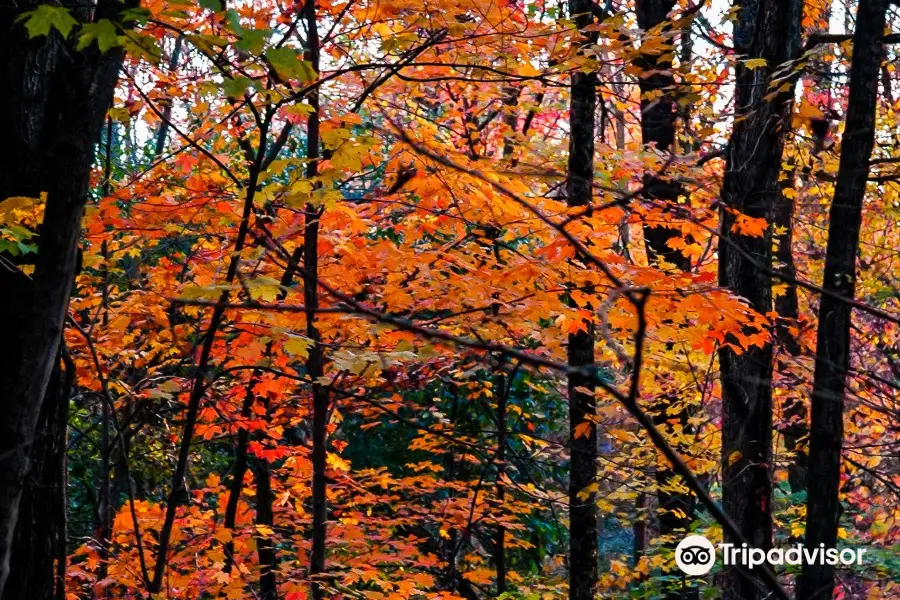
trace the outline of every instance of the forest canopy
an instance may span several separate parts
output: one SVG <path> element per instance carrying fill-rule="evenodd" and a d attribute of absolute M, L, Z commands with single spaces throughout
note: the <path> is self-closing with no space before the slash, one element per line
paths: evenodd
<path fill-rule="evenodd" d="M 26 0 L 0 7 L 0 338 L 0 595 L 1 599 L 351 600 L 836 599 L 900 598 L 900 128 L 900 4 L 887 0 L 101 0 L 91 3 Z M 784 549 L 865 549 L 864 559 L 772 561 Z M 727 548 L 759 549 L 769 562 L 728 559 Z"/>

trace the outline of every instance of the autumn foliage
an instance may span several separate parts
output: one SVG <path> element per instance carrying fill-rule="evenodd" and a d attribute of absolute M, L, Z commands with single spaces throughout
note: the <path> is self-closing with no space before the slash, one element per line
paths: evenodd
<path fill-rule="evenodd" d="M 334 0 L 281 1 L 149 0 L 113 19 L 76 20 L 64 6 L 43 3 L 19 19 L 30 35 L 73 39 L 81 51 L 126 51 L 114 97 L 95 151 L 79 246 L 80 263 L 68 307 L 60 369 L 73 377 L 68 402 L 66 545 L 60 556 L 66 598 L 456 599 L 568 597 L 570 435 L 566 386 L 570 334 L 591 332 L 595 358 L 589 369 L 597 414 L 573 426 L 575 439 L 597 431 L 599 456 L 592 482 L 579 497 L 593 498 L 599 521 L 599 598 L 689 598 L 672 556 L 681 533 L 660 533 L 660 494 L 697 498 L 679 471 L 657 478 L 668 459 L 636 414 L 644 414 L 716 503 L 721 499 L 723 468 L 742 460 L 740 453 L 723 454 L 720 354 L 727 347 L 737 356 L 772 345 L 773 442 L 770 449 L 772 540 L 777 548 L 803 539 L 807 520 L 806 455 L 829 212 L 840 171 L 852 38 L 833 34 L 836 14 L 856 14 L 856 3 L 804 2 L 800 57 L 780 66 L 733 51 L 740 9 L 717 2 L 675 1 L 661 25 L 641 30 L 634 15 L 646 2 L 602 2 L 580 32 L 566 6 L 537 0 Z M 886 43 L 879 76 L 875 142 L 863 207 L 844 402 L 838 545 L 869 549 L 864 567 L 839 571 L 833 598 L 896 598 L 900 593 L 900 465 L 897 461 L 900 366 L 898 286 L 897 49 Z M 721 192 L 734 122 L 749 118 L 734 107 L 736 70 L 774 78 L 766 92 L 790 96 L 775 211 L 755 217 L 723 202 Z M 570 80 L 577 71 L 597 73 L 591 204 L 567 204 Z M 721 282 L 719 256 L 722 239 L 752 238 L 771 248 L 771 308 L 761 311 Z M 0 202 L 0 267 L 31 273 L 46 198 L 12 197 Z M 676 134 L 670 147 L 643 143 L 641 121 L 652 102 L 670 102 Z M 723 524 L 700 502 L 693 502 L 690 528 L 720 542 Z M 694 582 L 703 598 L 717 597 L 723 565 Z M 663 71 L 674 83 L 642 96 L 638 80 Z M 783 590 L 793 590 L 797 570 L 776 573 Z M 649 247 L 649 237 L 663 229 L 667 252 Z M 676 186 L 675 200 L 652 192 L 659 185 Z M 896 7 L 887 12 L 888 30 L 899 31 Z"/>

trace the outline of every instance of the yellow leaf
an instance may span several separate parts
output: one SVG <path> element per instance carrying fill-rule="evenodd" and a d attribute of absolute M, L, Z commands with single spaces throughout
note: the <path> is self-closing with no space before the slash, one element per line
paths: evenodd
<path fill-rule="evenodd" d="M 767 66 L 767 60 L 763 58 L 755 58 L 745 61 L 745 67 L 752 70 L 761 67 Z"/>
<path fill-rule="evenodd" d="M 337 454 L 329 453 L 327 456 L 327 462 L 333 469 L 346 472 L 350 470 L 350 464 L 338 455 Z"/>
<path fill-rule="evenodd" d="M 227 543 L 232 541 L 233 537 L 231 529 L 225 528 L 220 528 L 215 531 L 214 538 L 222 543 Z"/>
<path fill-rule="evenodd" d="M 304 359 L 308 357 L 311 341 L 305 337 L 299 336 L 292 336 L 283 344 L 284 351 L 294 356 L 297 356 Z"/>
<path fill-rule="evenodd" d="M 590 495 L 596 493 L 599 487 L 597 483 L 595 482 L 580 490 L 576 495 L 579 500 L 587 500 Z"/>
<path fill-rule="evenodd" d="M 261 536 L 266 537 L 270 536 L 274 534 L 274 530 L 267 526 L 263 525 L 256 525 L 256 529 L 257 533 Z"/>
<path fill-rule="evenodd" d="M 266 302 L 271 302 L 277 299 L 282 289 L 278 281 L 274 279 L 266 277 L 258 277 L 246 282 L 246 285 L 253 295 L 255 300 L 260 300 Z"/>

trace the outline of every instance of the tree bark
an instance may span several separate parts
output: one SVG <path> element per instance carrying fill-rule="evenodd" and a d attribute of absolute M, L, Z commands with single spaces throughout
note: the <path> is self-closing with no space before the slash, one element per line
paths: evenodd
<path fill-rule="evenodd" d="M 262 459 L 255 457 L 251 459 L 256 483 L 256 525 L 273 529 L 274 522 L 273 509 L 273 494 L 271 486 L 271 472 L 268 462 Z M 257 550 L 260 568 L 260 600 L 277 600 L 277 581 L 276 577 L 277 557 L 274 543 L 270 536 L 262 535 L 257 541 Z"/>
<path fill-rule="evenodd" d="M 25 598 L 55 598 L 66 583 L 59 579 L 55 562 L 61 560 L 65 565 L 66 553 L 60 554 L 60 541 L 64 551 L 66 534 L 65 510 L 66 464 L 66 447 L 69 398 L 74 374 L 71 362 L 63 370 L 58 361 L 53 368 L 41 410 L 32 455 L 33 467 L 26 480 L 10 564 L 10 573 L 3 595 L 4 600 L 19 600 Z"/>
<path fill-rule="evenodd" d="M 789 130 L 794 76 L 787 79 L 789 85 L 770 90 L 774 71 L 799 55 L 802 3 L 798 0 L 749 0 L 736 3 L 741 9 L 734 27 L 734 44 L 737 55 L 765 59 L 766 65 L 748 68 L 743 61 L 735 65 L 736 83 L 735 102 L 737 117 L 726 154 L 726 168 L 721 193 L 722 204 L 719 252 L 719 284 L 747 300 L 752 308 L 762 314 L 771 312 L 772 300 L 770 271 L 773 262 L 771 226 L 762 237 L 745 236 L 731 230 L 736 220 L 733 210 L 772 223 L 777 199 L 780 195 L 779 178 L 785 134 Z M 722 388 L 723 423 L 722 427 L 723 503 L 727 513 L 753 547 L 768 549 L 772 544 L 772 345 L 768 343 L 761 347 L 752 347 L 739 354 L 724 346 L 719 352 Z M 748 600 L 763 597 L 765 588 L 760 577 L 746 576 L 733 567 L 725 572 L 722 598 Z"/>
<path fill-rule="evenodd" d="M 321 213 L 318 207 L 307 205 L 305 211 L 303 288 L 306 308 L 307 335 L 312 343 L 307 360 L 307 372 L 311 381 L 312 399 L 312 446 L 311 460 L 313 468 L 312 489 L 312 538 L 309 573 L 313 600 L 325 600 L 325 591 L 321 583 L 321 576 L 325 571 L 327 511 L 326 487 L 327 429 L 329 402 L 328 391 L 318 382 L 324 373 L 324 357 L 320 334 L 316 326 L 316 312 L 319 300 L 318 289 L 318 238 Z M 317 91 L 310 94 L 308 101 L 313 108 L 309 116 L 307 135 L 307 178 L 317 176 L 319 153 L 319 97 Z M 319 41 L 315 0 L 306 0 L 304 8 L 308 39 L 307 58 L 318 75 L 319 69 Z"/>
<path fill-rule="evenodd" d="M 246 425 L 239 430 L 237 442 L 235 446 L 235 457 L 232 472 L 232 479 L 227 500 L 223 526 L 233 532 L 236 524 L 237 512 L 243 487 L 244 480 L 247 468 L 247 453 L 250 435 L 249 430 Z M 255 396 L 252 390 L 256 377 L 252 377 L 246 391 L 240 414 L 242 419 L 246 421 L 250 419 L 253 403 Z M 224 545 L 224 562 L 223 571 L 230 574 L 234 564 L 234 543 L 233 538 Z"/>
<path fill-rule="evenodd" d="M 164 152 L 168 136 L 173 103 L 174 99 L 167 99 L 169 100 L 162 108 L 163 117 L 157 131 L 155 139 L 153 157 L 155 161 L 160 158 Z M 174 47 L 168 61 L 168 66 L 169 70 L 174 72 L 177 68 L 181 56 L 183 41 L 183 37 L 179 35 L 176 39 Z"/>
<path fill-rule="evenodd" d="M 792 456 L 788 469 L 788 479 L 792 494 L 805 491 L 808 466 L 808 457 L 802 441 L 807 431 L 807 411 L 802 397 L 795 391 L 787 391 L 792 395 L 784 400 L 782 415 L 784 425 L 782 429 L 785 448 Z M 785 292 L 774 299 L 774 307 L 778 317 L 776 324 L 776 334 L 781 347 L 791 357 L 798 357 L 801 352 L 799 341 L 790 328 L 797 327 L 799 319 L 799 302 L 796 284 L 786 282 Z M 789 277 L 795 277 L 796 272 L 792 249 L 793 241 L 793 226 L 794 200 L 781 193 L 778 199 L 775 216 L 775 225 L 783 232 L 776 235 L 777 245 L 776 259 L 779 271 Z M 785 183 L 785 189 L 792 188 L 790 181 Z"/>
<path fill-rule="evenodd" d="M 515 373 L 514 369 L 508 377 L 504 370 L 503 360 L 501 356 L 498 360 L 498 372 L 494 379 L 494 390 L 498 395 L 496 419 L 497 431 L 497 449 L 495 461 L 497 466 L 496 483 L 496 492 L 501 514 L 505 500 L 505 484 L 504 480 L 506 471 L 507 420 L 507 406 Z M 505 541 L 506 528 L 500 523 L 496 529 L 494 538 L 494 550 L 493 554 L 496 567 L 496 583 L 497 595 L 503 594 L 507 588 L 507 571 Z"/>
<path fill-rule="evenodd" d="M 651 54 L 641 54 L 639 65 L 646 74 L 638 79 L 641 93 L 641 132 L 644 145 L 653 146 L 658 152 L 669 153 L 674 150 L 677 113 L 674 92 L 676 83 L 672 68 L 671 53 L 662 52 Z M 657 463 L 656 475 L 659 507 L 659 533 L 673 551 L 680 538 L 679 532 L 687 532 L 694 517 L 694 496 L 690 493 L 673 493 L 664 491 L 676 476 L 667 460 L 663 459 Z M 643 231 L 649 259 L 665 260 L 684 272 L 689 272 L 691 268 L 690 259 L 668 245 L 670 239 L 681 237 L 680 231 L 663 226 L 644 224 Z M 644 178 L 645 199 L 668 208 L 676 204 L 683 191 L 680 185 L 663 177 L 647 174 Z M 637 19 L 641 29 L 648 31 L 666 22 L 669 14 L 675 7 L 675 0 L 639 0 L 636 5 Z M 658 427 L 664 427 L 668 419 L 677 418 L 686 432 L 690 432 L 689 413 L 686 408 L 675 414 L 667 413 L 668 407 L 679 400 L 673 395 L 662 399 L 654 408 L 654 419 Z M 664 598 L 698 598 L 699 588 L 678 584 L 675 589 L 667 591 Z M 666 26 L 661 33 L 668 33 L 672 27 Z"/>
<path fill-rule="evenodd" d="M 788 480 L 792 493 L 805 492 L 808 467 L 808 456 L 803 439 L 808 432 L 808 408 L 797 390 L 784 400 L 782 411 L 784 446 L 792 455 L 788 470 Z M 774 304 L 777 315 L 776 331 L 778 342 L 790 358 L 801 356 L 802 349 L 797 337 L 791 328 L 799 326 L 799 302 L 797 286 L 793 281 L 783 281 L 784 293 L 775 298 Z M 778 270 L 791 279 L 795 278 L 796 271 L 793 253 L 793 241 L 795 200 L 784 193 L 777 204 L 775 225 L 782 233 L 776 235 L 777 252 L 776 257 Z M 810 65 L 815 74 L 810 77 L 809 87 L 818 90 L 827 90 L 830 99 L 832 78 L 829 64 L 814 58 Z M 793 190 L 796 168 L 796 164 L 792 164 L 782 187 L 783 192 Z M 813 140 L 811 161 L 817 160 L 820 147 L 824 140 Z M 832 11 L 831 0 L 822 9 L 822 18 L 826 23 L 830 21 Z M 826 33 L 814 26 L 808 31 L 809 37 Z M 802 179 L 806 179 L 811 166 L 802 169 Z M 807 14 L 816 10 L 806 5 Z M 779 363 L 778 371 L 784 370 Z"/>
<path fill-rule="evenodd" d="M 808 429 L 807 409 L 803 399 L 797 390 L 785 390 L 790 396 L 784 399 L 782 407 L 783 434 L 785 449 L 792 454 L 787 470 L 791 492 L 796 494 L 806 490 L 806 483 L 808 467 L 808 457 L 803 441 Z M 787 358 L 800 356 L 801 350 L 798 338 L 791 330 L 799 324 L 799 300 L 796 284 L 784 281 L 785 288 L 783 293 L 774 299 L 774 307 L 778 317 L 776 324 L 776 336 L 782 350 L 787 353 Z M 793 199 L 782 193 L 778 199 L 775 214 L 775 225 L 781 232 L 776 235 L 776 258 L 778 271 L 791 278 L 795 277 L 796 271 L 793 255 L 793 228 L 795 203 Z M 783 189 L 793 189 L 792 177 L 783 183 Z M 777 368 L 782 371 L 786 361 L 779 359 Z"/>
<path fill-rule="evenodd" d="M 27 1 L 0 12 L 0 80 L 5 94 L 0 119 L 0 200 L 15 196 L 39 197 L 46 192 L 46 203 L 35 267 L 30 278 L 17 269 L 0 268 L 0 287 L 5 295 L 0 307 L 0 330 L 5 335 L 0 354 L 0 395 L 4 400 L 4 414 L 0 422 L 0 594 L 7 580 L 22 489 L 28 472 L 37 422 L 58 348 L 74 277 L 81 216 L 87 197 L 89 174 L 105 113 L 110 105 L 122 56 L 119 47 L 102 54 L 95 45 L 77 52 L 74 39 L 65 40 L 57 33 L 29 40 L 23 24 L 16 21 L 25 11 L 36 8 L 37 2 Z M 100 0 L 94 8 L 71 9 L 72 16 L 82 23 L 106 18 L 118 21 L 121 10 L 134 4 Z"/>
<path fill-rule="evenodd" d="M 841 298 L 853 299 L 855 292 L 856 264 L 863 205 L 870 158 L 874 143 L 878 87 L 883 50 L 882 37 L 886 20 L 887 0 L 859 0 L 850 73 L 848 107 L 838 175 L 831 207 L 822 296 L 820 301 L 811 414 L 806 543 L 810 547 L 835 547 L 840 513 L 839 493 L 845 380 L 850 363 L 851 306 Z M 804 564 L 798 586 L 798 598 L 817 600 L 831 598 L 834 586 L 834 566 Z"/>
<path fill-rule="evenodd" d="M 598 580 L 598 519 L 595 492 L 579 497 L 596 479 L 598 451 L 598 436 L 594 420 L 596 413 L 596 402 L 593 395 L 578 390 L 593 387 L 587 375 L 569 375 L 568 387 L 570 432 L 569 441 L 570 456 L 569 505 L 570 530 L 569 541 L 569 600 L 594 600 Z M 592 200 L 597 75 L 593 72 L 575 71 L 571 74 L 569 115 L 570 131 L 566 191 L 567 204 L 572 207 L 589 205 Z M 585 329 L 568 336 L 567 360 L 570 366 L 584 366 L 594 364 L 594 332 L 592 323 L 584 323 Z M 591 16 L 592 3 L 588 0 L 569 0 L 569 14 L 580 30 L 594 22 Z M 578 429 L 582 423 L 590 424 L 586 433 Z M 579 45 L 596 35 L 591 33 L 586 39 L 577 41 Z"/>

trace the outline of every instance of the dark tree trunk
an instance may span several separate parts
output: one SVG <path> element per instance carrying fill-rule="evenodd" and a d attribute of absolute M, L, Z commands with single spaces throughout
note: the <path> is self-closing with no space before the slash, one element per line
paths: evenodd
<path fill-rule="evenodd" d="M 639 65 L 646 74 L 640 77 L 639 85 L 642 96 L 641 105 L 641 130 L 643 143 L 663 153 L 672 152 L 675 138 L 677 113 L 674 95 L 675 80 L 672 69 L 671 53 L 641 54 Z M 673 549 L 680 539 L 679 532 L 687 532 L 694 517 L 694 496 L 690 493 L 674 493 L 664 491 L 676 477 L 668 461 L 663 459 L 658 463 L 656 473 L 659 507 L 659 535 L 668 541 L 666 545 Z M 661 226 L 645 225 L 643 229 L 649 258 L 668 262 L 685 272 L 691 271 L 690 259 L 668 245 L 670 239 L 681 237 L 680 231 Z M 680 185 L 661 176 L 647 174 L 644 179 L 645 199 L 667 209 L 676 205 L 682 189 Z M 638 0 L 636 7 L 638 24 L 643 30 L 648 31 L 666 22 L 675 5 L 675 0 Z M 656 425 L 663 428 L 669 419 L 678 419 L 685 431 L 690 431 L 689 413 L 686 408 L 673 415 L 666 411 L 670 405 L 678 401 L 677 395 L 662 399 L 654 408 Z M 666 593 L 665 598 L 698 598 L 697 587 L 678 585 L 676 589 Z M 663 33 L 670 33 L 671 27 L 663 27 Z"/>
<path fill-rule="evenodd" d="M 4 400 L 4 413 L 0 423 L 0 594 L 9 574 L 10 557 L 23 486 L 28 470 L 38 417 L 57 352 L 74 277 L 81 216 L 87 196 L 90 169 L 105 114 L 111 101 L 122 54 L 118 48 L 102 54 L 95 46 L 76 52 L 74 39 L 64 40 L 56 32 L 30 41 L 22 23 L 15 20 L 37 3 L 26 1 L 0 11 L 0 80 L 4 96 L 0 121 L 0 200 L 15 196 L 39 197 L 45 191 L 47 197 L 34 273 L 29 278 L 16 269 L 0 268 L 0 288 L 4 295 L 0 307 L 0 330 L 5 338 L 0 353 L 0 395 Z M 72 9 L 73 16 L 82 23 L 107 18 L 117 20 L 122 8 L 132 5 L 100 0 L 94 8 Z"/>
<path fill-rule="evenodd" d="M 169 131 L 173 100 L 167 97 L 167 101 L 162 108 L 162 119 L 156 134 L 153 154 L 154 160 L 159 159 L 162 155 L 165 149 Z M 181 55 L 183 41 L 183 37 L 178 36 L 168 62 L 168 67 L 170 71 L 176 71 Z"/>
<path fill-rule="evenodd" d="M 792 249 L 793 245 L 793 229 L 795 204 L 793 200 L 782 193 L 778 199 L 775 212 L 775 225 L 783 232 L 776 235 L 777 249 L 776 256 L 778 271 L 789 278 L 795 278 L 796 272 Z M 776 333 L 779 341 L 788 353 L 792 356 L 800 355 L 800 347 L 796 336 L 791 332 L 791 328 L 797 326 L 799 315 L 799 304 L 797 287 L 794 283 L 786 282 L 786 287 L 783 294 L 774 299 L 774 306 L 779 319 L 776 328 Z M 789 182 L 784 185 L 785 189 L 793 189 Z"/>
<path fill-rule="evenodd" d="M 593 420 L 596 414 L 596 403 L 593 395 L 578 390 L 593 387 L 589 377 L 580 374 L 568 376 L 568 389 L 570 431 L 569 442 L 570 454 L 569 509 L 570 524 L 569 547 L 569 600 L 594 600 L 598 580 L 598 519 L 595 493 L 582 494 L 596 479 L 598 451 L 598 434 Z M 566 185 L 566 198 L 569 206 L 583 206 L 591 204 L 592 196 L 597 75 L 577 70 L 571 74 L 570 97 L 570 128 L 569 151 Z M 594 332 L 591 323 L 585 323 L 586 330 L 568 335 L 568 364 L 575 367 L 594 364 Z M 591 0 L 569 0 L 569 13 L 580 30 L 593 23 Z M 591 424 L 586 435 L 577 428 L 584 422 Z"/>
<path fill-rule="evenodd" d="M 507 418 L 507 407 L 515 370 L 508 377 L 503 370 L 503 362 L 502 357 L 498 361 L 498 372 L 495 378 L 494 389 L 498 395 L 496 422 L 497 428 L 497 449 L 496 456 L 497 472 L 496 487 L 497 499 L 502 513 L 505 497 L 505 485 L 504 481 L 506 470 Z M 501 524 L 496 527 L 493 553 L 496 569 L 496 581 L 497 595 L 501 595 L 506 591 L 507 583 L 507 572 L 505 542 L 506 528 Z"/>
<path fill-rule="evenodd" d="M 235 527 L 238 507 L 243 488 L 243 484 L 247 468 L 247 452 L 250 438 L 249 429 L 244 427 L 239 430 L 237 442 L 235 448 L 235 457 L 232 469 L 232 479 L 229 491 L 224 518 L 224 527 L 233 531 Z M 241 411 L 241 418 L 246 421 L 251 417 L 253 402 L 255 397 L 252 390 L 256 378 L 251 378 L 251 382 L 247 388 Z M 226 573 L 230 573 L 234 565 L 234 540 L 229 540 L 224 547 L 224 565 L 222 570 Z"/>
<path fill-rule="evenodd" d="M 785 449 L 793 455 L 788 468 L 788 478 L 792 493 L 798 493 L 805 490 L 808 465 L 808 457 L 802 440 L 808 428 L 806 407 L 800 393 L 795 390 L 788 390 L 790 396 L 784 400 L 782 412 L 783 425 L 782 432 L 784 439 Z M 799 326 L 799 304 L 797 287 L 794 283 L 786 282 L 786 287 L 783 293 L 774 299 L 774 307 L 778 317 L 776 325 L 776 334 L 779 344 L 788 357 L 799 356 L 801 350 L 798 339 L 792 330 Z M 776 257 L 778 271 L 793 279 L 796 274 L 792 248 L 793 242 L 793 222 L 794 200 L 786 195 L 781 194 L 777 201 L 775 216 L 775 226 L 783 232 L 776 235 L 777 247 Z M 784 189 L 792 189 L 791 180 L 784 183 Z M 779 359 L 779 371 L 783 370 Z"/>
<path fill-rule="evenodd" d="M 647 502 L 647 495 L 644 493 L 640 493 L 635 500 L 635 509 L 636 519 L 632 527 L 633 541 L 632 550 L 633 566 L 638 566 L 643 558 L 646 554 L 647 534 L 647 522 L 644 517 L 644 514 Z"/>
<path fill-rule="evenodd" d="M 309 575 L 313 600 L 324 600 L 326 591 L 320 583 L 321 575 L 325 572 L 327 509 L 326 487 L 327 427 L 329 408 L 328 391 L 318 382 L 324 372 L 324 357 L 320 334 L 316 326 L 316 312 L 319 300 L 318 289 L 318 237 L 321 212 L 319 208 L 308 205 L 305 210 L 303 289 L 306 308 L 307 334 L 312 343 L 307 360 L 307 372 L 311 381 L 312 399 L 312 446 L 311 460 L 313 469 L 312 486 L 312 533 Z M 319 97 L 316 91 L 307 98 L 313 109 L 309 116 L 307 136 L 307 176 L 312 178 L 317 175 L 319 152 Z M 304 9 L 308 38 L 307 58 L 317 74 L 319 71 L 319 43 L 315 0 L 306 0 Z"/>
<path fill-rule="evenodd" d="M 58 598 L 63 591 L 65 582 L 58 577 L 57 561 L 66 562 L 65 544 L 66 536 L 65 507 L 66 489 L 66 447 L 69 398 L 74 374 L 71 362 L 63 370 L 58 363 L 53 367 L 41 410 L 31 458 L 33 466 L 25 482 L 10 564 L 10 573 L 3 595 L 4 600 L 18 600 L 26 598 Z"/>
<path fill-rule="evenodd" d="M 641 130 L 643 143 L 648 146 L 652 145 L 660 152 L 667 153 L 672 151 L 675 139 L 677 111 L 673 94 L 676 83 L 672 71 L 671 53 L 664 52 L 660 54 L 641 54 L 638 66 L 648 74 L 640 77 L 639 86 L 642 95 L 661 93 L 662 95 L 653 99 L 641 98 Z M 668 240 L 682 236 L 679 231 L 665 227 L 644 226 L 644 234 L 650 258 L 660 258 L 675 265 L 682 271 L 690 271 L 690 259 L 667 245 Z M 666 207 L 676 203 L 683 190 L 680 185 L 664 177 L 649 174 L 644 178 L 645 198 Z M 649 30 L 667 21 L 668 14 L 675 6 L 674 0 L 639 0 L 637 4 L 637 17 L 639 26 L 644 30 Z"/>
<path fill-rule="evenodd" d="M 829 235 L 826 253 L 822 296 L 820 300 L 814 381 L 811 405 L 810 450 L 806 537 L 806 546 L 833 548 L 836 542 L 840 511 L 839 494 L 845 378 L 850 364 L 851 306 L 841 298 L 852 299 L 855 293 L 856 264 L 863 203 L 870 158 L 874 143 L 878 87 L 883 50 L 882 37 L 886 20 L 887 0 L 859 0 L 850 75 L 848 107 L 838 175 L 830 212 Z M 797 591 L 798 598 L 813 600 L 830 599 L 834 588 L 834 567 L 827 565 L 804 565 Z"/>
<path fill-rule="evenodd" d="M 269 465 L 265 460 L 253 457 L 252 462 L 256 485 L 256 525 L 273 529 L 274 522 L 273 511 L 273 494 L 271 486 L 271 473 Z M 274 542 L 269 535 L 262 535 L 257 541 L 257 549 L 260 568 L 260 600 L 277 600 L 277 582 L 276 578 L 277 560 Z"/>
<path fill-rule="evenodd" d="M 794 78 L 788 78 L 789 85 L 772 95 L 770 87 L 775 71 L 799 55 L 802 3 L 798 0 L 760 0 L 736 3 L 741 8 L 734 29 L 735 51 L 742 56 L 765 59 L 766 65 L 750 69 L 742 61 L 736 64 L 735 108 L 738 115 L 726 153 L 726 168 L 721 193 L 722 205 L 719 252 L 719 284 L 747 300 L 753 309 L 764 315 L 772 310 L 772 300 L 770 271 L 773 264 L 771 226 L 762 237 L 748 237 L 732 231 L 736 210 L 752 218 L 764 218 L 771 224 L 780 190 L 779 179 L 785 134 L 789 130 Z M 768 550 L 772 544 L 772 344 L 738 353 L 723 347 L 719 353 L 722 387 L 723 505 L 751 546 Z M 742 574 L 734 567 L 725 572 L 723 596 L 726 600 L 751 600 L 762 596 L 766 588 L 758 578 Z"/>
<path fill-rule="evenodd" d="M 803 439 L 808 431 L 808 410 L 805 400 L 796 389 L 785 399 L 782 408 L 783 430 L 785 449 L 793 455 L 788 468 L 788 478 L 792 493 L 805 492 L 808 467 L 808 455 Z M 791 360 L 801 354 L 802 349 L 795 331 L 799 324 L 799 303 L 797 285 L 792 281 L 784 280 L 784 293 L 775 298 L 774 304 L 778 319 L 776 325 L 776 335 L 782 350 L 787 353 L 786 359 Z M 776 208 L 775 226 L 783 233 L 776 234 L 777 251 L 776 256 L 778 270 L 791 280 L 797 276 L 793 255 L 793 241 L 795 200 L 784 192 Z M 812 74 L 808 85 L 816 89 L 828 91 L 829 97 L 832 77 L 829 64 L 814 58 L 810 65 Z M 793 190 L 796 164 L 791 164 L 789 174 L 782 186 L 783 191 Z M 812 161 L 816 160 L 824 140 L 815 139 L 812 146 Z M 832 13 L 830 0 L 824 8 L 823 20 L 828 23 Z M 826 32 L 814 27 L 808 29 L 806 33 L 812 35 Z M 806 181 L 809 167 L 803 169 L 802 178 Z M 780 363 L 777 367 L 779 372 L 785 372 L 784 365 Z"/>

